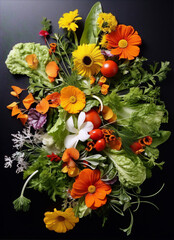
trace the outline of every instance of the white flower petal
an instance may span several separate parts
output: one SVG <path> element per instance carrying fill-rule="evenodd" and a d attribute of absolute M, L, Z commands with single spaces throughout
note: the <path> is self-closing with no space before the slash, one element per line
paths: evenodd
<path fill-rule="evenodd" d="M 78 136 L 79 140 L 83 142 L 87 140 L 90 136 L 84 129 L 81 129 L 79 132 Z"/>
<path fill-rule="evenodd" d="M 87 132 L 91 132 L 89 131 L 93 130 L 94 127 L 92 122 L 88 121 L 86 122 L 85 122 L 82 124 L 81 129 L 85 130 Z"/>
<path fill-rule="evenodd" d="M 83 123 L 84 123 L 86 115 L 85 116 L 85 112 L 81 112 L 78 117 L 78 129 L 80 130 Z"/>
<path fill-rule="evenodd" d="M 71 147 L 75 148 L 79 140 L 78 135 L 77 134 L 74 134 L 66 136 L 65 140 L 64 141 L 65 148 L 73 148 Z"/>
<path fill-rule="evenodd" d="M 69 132 L 73 133 L 77 133 L 77 130 L 74 126 L 74 124 L 72 116 L 67 120 L 66 124 L 66 128 Z"/>

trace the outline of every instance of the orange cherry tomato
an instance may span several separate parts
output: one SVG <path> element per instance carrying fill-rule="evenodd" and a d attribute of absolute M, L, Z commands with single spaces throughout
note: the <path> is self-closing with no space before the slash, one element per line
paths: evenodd
<path fill-rule="evenodd" d="M 85 121 L 91 121 L 93 123 L 94 127 L 94 129 L 98 129 L 101 125 L 101 120 L 99 114 L 93 109 L 92 109 L 86 113 L 86 116 Z"/>
<path fill-rule="evenodd" d="M 111 60 L 108 60 L 104 62 L 102 66 L 101 71 L 102 75 L 109 78 L 114 76 L 116 75 L 118 71 L 118 67 L 117 63 Z"/>

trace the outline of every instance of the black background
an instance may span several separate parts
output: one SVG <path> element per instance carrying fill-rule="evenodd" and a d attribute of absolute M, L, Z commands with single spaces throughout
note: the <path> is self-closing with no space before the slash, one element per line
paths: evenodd
<path fill-rule="evenodd" d="M 38 34 L 41 29 L 41 23 L 42 17 L 46 17 L 52 21 L 53 27 L 53 32 L 58 31 L 58 20 L 64 12 L 68 12 L 71 10 L 79 9 L 80 16 L 82 16 L 83 20 L 80 25 L 83 26 L 83 23 L 90 9 L 96 1 L 73 0 L 0 0 L 0 92 L 0 128 L 1 165 L 0 182 L 1 186 L 0 191 L 0 239 L 56 239 L 60 240 L 83 239 L 115 239 L 122 240 L 127 239 L 131 240 L 160 239 L 165 240 L 174 239 L 173 228 L 174 230 L 174 188 L 174 184 L 173 134 L 169 141 L 160 146 L 160 160 L 166 161 L 163 172 L 156 168 L 154 169 L 152 179 L 148 180 L 143 184 L 144 194 L 150 194 L 156 191 L 165 183 L 165 187 L 159 195 L 153 198 L 153 202 L 161 209 L 158 211 L 150 205 L 141 205 L 139 211 L 135 213 L 134 224 L 132 234 L 128 237 L 118 229 L 121 227 L 126 227 L 129 221 L 128 215 L 125 220 L 113 213 L 106 224 L 105 228 L 101 228 L 101 219 L 94 214 L 92 218 L 88 217 L 82 219 L 73 230 L 65 234 L 57 234 L 46 229 L 43 220 L 43 213 L 54 206 L 58 208 L 58 204 L 53 204 L 49 199 L 46 194 L 42 194 L 29 189 L 26 192 L 26 196 L 32 200 L 30 211 L 26 213 L 18 212 L 16 213 L 12 205 L 12 201 L 17 198 L 23 185 L 22 174 L 15 174 L 15 166 L 11 169 L 4 169 L 4 155 L 11 155 L 13 151 L 11 139 L 11 133 L 15 133 L 22 128 L 20 122 L 10 117 L 10 111 L 5 107 L 15 100 L 10 94 L 12 84 L 22 87 L 28 87 L 28 82 L 26 76 L 14 76 L 10 74 L 4 63 L 9 52 L 16 43 L 21 42 L 39 42 L 44 44 L 43 40 Z M 101 0 L 104 12 L 110 12 L 117 17 L 118 22 L 128 25 L 132 25 L 139 33 L 142 38 L 143 42 L 140 55 L 148 58 L 150 62 L 157 61 L 170 61 L 174 70 L 174 12 L 174 2 L 169 0 L 161 1 L 151 0 Z M 169 124 L 161 127 L 173 131 L 173 109 L 174 99 L 173 97 L 174 85 L 173 81 L 174 71 L 172 70 L 165 81 L 161 83 L 161 97 L 165 102 L 170 115 Z M 78 30 L 79 36 L 82 32 Z"/>

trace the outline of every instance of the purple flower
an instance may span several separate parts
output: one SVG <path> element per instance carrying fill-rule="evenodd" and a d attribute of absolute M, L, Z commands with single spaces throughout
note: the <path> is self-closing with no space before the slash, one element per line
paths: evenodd
<path fill-rule="evenodd" d="M 46 122 L 47 120 L 47 114 L 42 114 L 38 112 L 33 108 L 31 108 L 28 113 L 28 124 L 34 128 L 35 130 L 38 129 L 42 128 Z"/>

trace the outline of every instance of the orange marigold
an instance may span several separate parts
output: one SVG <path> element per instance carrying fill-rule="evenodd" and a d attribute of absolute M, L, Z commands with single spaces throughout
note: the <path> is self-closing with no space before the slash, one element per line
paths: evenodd
<path fill-rule="evenodd" d="M 111 187 L 103 182 L 100 178 L 100 171 L 98 170 L 85 169 L 81 171 L 79 175 L 76 179 L 75 182 L 71 191 L 71 196 L 76 199 L 79 198 L 80 198 L 85 195 L 85 202 L 86 206 L 92 209 L 95 209 L 102 206 L 106 204 L 107 200 L 106 194 L 110 194 L 111 190 Z"/>
<path fill-rule="evenodd" d="M 119 57 L 119 59 L 125 59 L 132 60 L 139 55 L 140 50 L 141 49 L 137 46 L 140 45 L 142 41 L 140 36 L 139 36 L 137 31 L 135 31 L 133 27 L 124 25 L 122 25 L 122 24 L 117 26 L 116 31 L 112 31 L 111 33 L 106 35 L 106 38 L 108 42 L 107 47 L 107 48 L 111 50 L 111 54 L 120 56 Z"/>
<path fill-rule="evenodd" d="M 61 101 L 61 106 L 68 112 L 72 114 L 78 113 L 85 107 L 86 101 L 85 94 L 79 89 L 73 86 L 67 86 L 69 87 L 65 87 L 61 90 L 60 103 Z"/>

